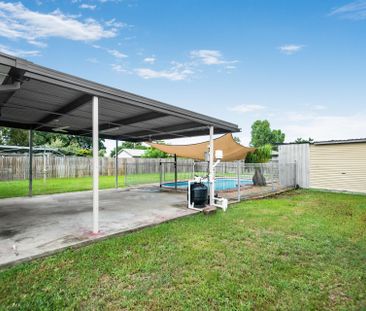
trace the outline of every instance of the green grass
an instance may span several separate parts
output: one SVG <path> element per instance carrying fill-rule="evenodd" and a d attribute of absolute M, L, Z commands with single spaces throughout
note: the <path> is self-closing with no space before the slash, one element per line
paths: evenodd
<path fill-rule="evenodd" d="M 33 179 L 33 195 L 51 194 L 90 190 L 92 189 L 92 177 L 78 177 L 76 178 L 47 178 L 45 182 L 43 179 Z M 0 199 L 4 198 L 19 197 L 28 195 L 29 184 L 28 180 L 14 180 L 10 181 L 0 181 Z M 127 176 L 127 186 L 135 185 L 139 185 L 151 183 L 160 183 L 160 173 L 146 173 L 144 174 L 132 174 Z M 115 188 L 115 176 L 99 176 L 99 188 L 104 189 Z M 192 178 L 191 173 L 189 172 L 178 173 L 178 180 L 186 180 Z M 174 181 L 174 173 L 165 173 L 164 178 L 165 182 Z M 125 187 L 125 180 L 124 176 L 119 176 L 119 187 Z M 200 176 L 204 176 L 206 172 L 195 172 Z M 218 177 L 223 177 L 224 175 L 217 174 Z M 234 173 L 232 178 L 236 178 Z"/>
<path fill-rule="evenodd" d="M 299 190 L 271 199 L 244 202 L 230 207 L 226 213 L 220 212 L 211 216 L 195 215 L 119 237 L 115 237 L 77 250 L 69 250 L 47 258 L 16 266 L 0 273 L 0 309 L 27 310 L 93 309 L 132 310 L 279 310 L 366 310 L 366 196 L 352 195 Z"/>
<path fill-rule="evenodd" d="M 42 179 L 33 179 L 33 195 L 59 193 L 77 191 L 92 190 L 92 177 L 79 177 L 77 178 L 49 178 L 45 181 Z M 4 198 L 24 196 L 28 195 L 28 180 L 16 180 L 12 181 L 0 181 L 0 198 Z M 127 181 L 128 185 L 152 183 L 159 183 L 159 174 L 136 174 L 134 175 L 129 175 Z M 106 189 L 115 187 L 115 176 L 99 176 L 99 185 L 100 189 Z M 119 176 L 119 187 L 124 187 L 124 176 Z"/>

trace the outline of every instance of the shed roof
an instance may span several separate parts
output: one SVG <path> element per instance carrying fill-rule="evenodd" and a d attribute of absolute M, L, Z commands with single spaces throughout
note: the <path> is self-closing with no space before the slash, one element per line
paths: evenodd
<path fill-rule="evenodd" d="M 312 144 L 316 145 L 321 145 L 338 144 L 342 144 L 359 143 L 366 143 L 366 138 L 356 138 L 358 139 L 354 139 L 338 140 L 321 141 L 317 141 Z"/>
<path fill-rule="evenodd" d="M 231 123 L 157 101 L 67 74 L 41 66 L 20 58 L 0 53 L 0 126 L 11 127 L 69 134 L 92 136 L 92 121 L 91 100 L 92 96 L 99 96 L 99 136 L 105 138 L 132 141 L 145 141 L 204 135 L 208 134 L 207 126 L 213 125 L 215 129 L 215 134 L 235 132 L 241 131 L 236 124 Z"/>

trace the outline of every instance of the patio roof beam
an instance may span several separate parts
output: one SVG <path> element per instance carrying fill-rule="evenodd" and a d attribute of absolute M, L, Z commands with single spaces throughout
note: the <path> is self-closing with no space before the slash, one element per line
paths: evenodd
<path fill-rule="evenodd" d="M 84 94 L 64 106 L 60 108 L 54 112 L 49 114 L 42 118 L 37 121 L 37 123 L 44 124 L 46 124 L 59 118 L 61 116 L 59 115 L 64 115 L 69 113 L 74 110 L 86 104 L 91 101 L 92 97 L 88 94 Z M 44 126 L 41 126 L 36 129 L 40 129 Z"/>
<path fill-rule="evenodd" d="M 9 71 L 0 87 L 3 91 L 9 93 L 5 97 L 0 104 L 0 117 L 1 115 L 1 109 L 4 104 L 8 103 L 8 102 L 19 88 L 20 88 L 21 84 L 24 78 L 25 71 L 12 67 Z"/>
<path fill-rule="evenodd" d="M 150 112 L 131 117 L 116 120 L 109 123 L 105 123 L 100 125 L 100 131 L 116 127 L 116 125 L 125 126 L 134 124 L 159 118 L 166 116 L 166 114 L 160 112 L 152 111 Z"/>
<path fill-rule="evenodd" d="M 145 137 L 162 134 L 171 133 L 177 133 L 177 132 L 192 128 L 192 123 L 184 123 L 180 124 L 154 128 L 150 130 L 145 130 L 133 132 L 125 133 L 124 135 L 128 136 L 137 137 Z M 201 124 L 200 127 L 202 126 Z"/>

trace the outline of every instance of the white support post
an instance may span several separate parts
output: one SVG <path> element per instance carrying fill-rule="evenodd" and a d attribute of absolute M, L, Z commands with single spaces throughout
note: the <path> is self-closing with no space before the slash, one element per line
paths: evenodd
<path fill-rule="evenodd" d="M 95 234 L 99 232 L 99 128 L 98 113 L 99 115 L 98 108 L 99 104 L 98 103 L 98 97 L 93 95 L 92 102 L 92 130 L 93 152 L 93 233 Z"/>
<path fill-rule="evenodd" d="M 118 170 L 119 172 L 118 167 L 118 140 L 116 140 L 115 158 L 115 188 L 118 189 Z"/>
<path fill-rule="evenodd" d="M 240 179 L 241 171 L 241 162 L 239 159 L 237 162 L 237 189 L 238 193 L 237 194 L 237 199 L 239 203 L 241 200 L 241 177 Z"/>
<path fill-rule="evenodd" d="M 29 189 L 28 193 L 29 197 L 32 197 L 33 193 L 33 131 L 31 128 L 29 131 Z"/>
<path fill-rule="evenodd" d="M 215 127 L 211 126 L 209 128 L 209 133 L 210 137 L 209 142 L 209 174 L 210 194 L 210 200 L 209 205 L 212 206 L 214 205 L 215 182 L 214 165 L 214 142 L 213 138 L 214 132 L 214 128 Z"/>

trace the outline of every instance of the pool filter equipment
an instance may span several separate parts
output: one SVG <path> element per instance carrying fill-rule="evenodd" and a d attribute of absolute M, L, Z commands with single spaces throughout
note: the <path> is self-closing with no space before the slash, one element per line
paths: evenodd
<path fill-rule="evenodd" d="M 188 208 L 194 209 L 197 210 L 201 210 L 207 205 L 208 193 L 208 188 L 204 183 L 205 179 L 204 179 L 200 177 L 195 177 L 193 181 L 188 181 L 187 198 Z"/>

